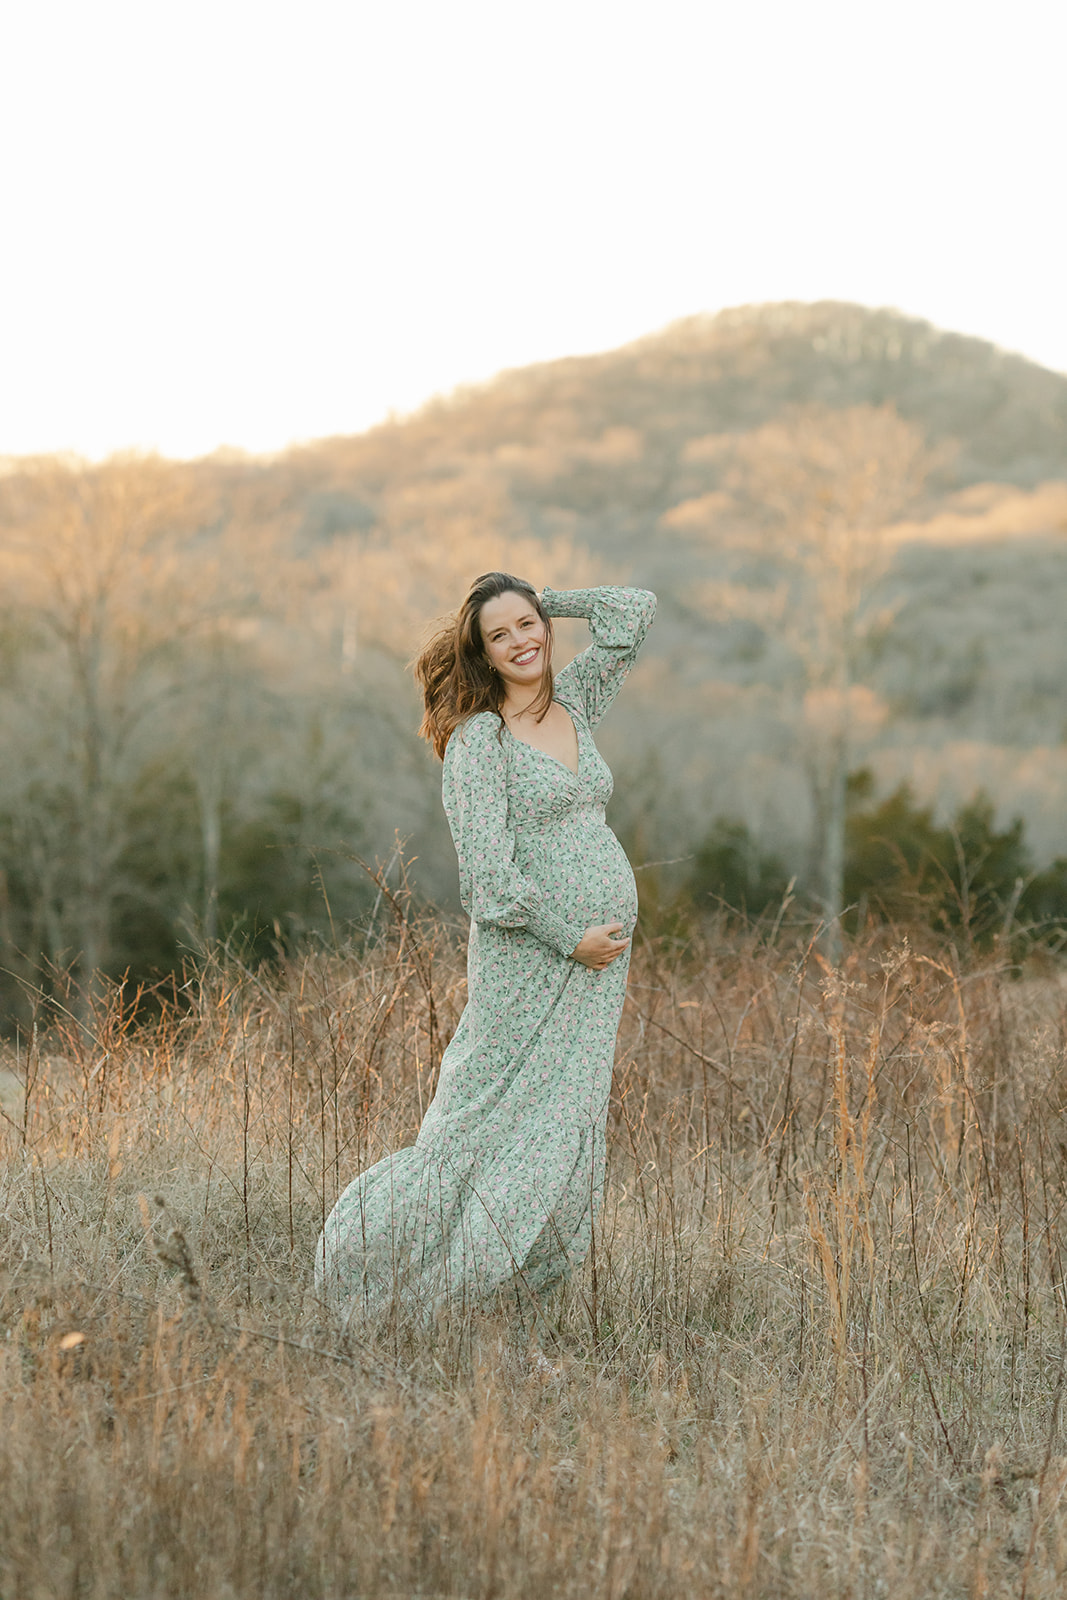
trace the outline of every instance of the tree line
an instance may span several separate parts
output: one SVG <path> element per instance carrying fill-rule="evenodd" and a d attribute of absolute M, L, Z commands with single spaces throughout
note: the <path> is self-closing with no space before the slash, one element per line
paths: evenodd
<path fill-rule="evenodd" d="M 950 601 L 933 628 L 915 621 L 930 584 L 906 581 L 915 552 L 951 551 L 956 524 L 979 525 L 954 485 L 953 449 L 888 404 L 784 404 L 772 419 L 679 438 L 674 477 L 646 512 L 644 548 L 605 549 L 567 501 L 642 461 L 640 437 L 615 428 L 569 446 L 564 478 L 552 480 L 535 440 L 489 449 L 466 435 L 462 407 L 446 451 L 447 418 L 414 419 L 409 448 L 435 428 L 441 436 L 417 477 L 388 463 L 401 447 L 393 436 L 291 453 L 281 465 L 220 459 L 187 466 L 137 456 L 93 466 L 54 458 L 9 463 L 0 475 L 0 952 L 0 1001 L 9 1020 L 34 988 L 47 991 L 69 973 L 83 995 L 107 978 L 171 973 L 222 940 L 250 961 L 365 925 L 377 902 L 368 867 L 398 871 L 402 845 L 423 899 L 454 907 L 454 872 L 432 760 L 414 735 L 419 713 L 406 665 L 426 624 L 456 602 L 474 573 L 501 566 L 561 588 L 601 581 L 652 583 L 664 601 L 648 654 L 603 735 L 620 790 L 612 816 L 639 866 L 667 858 L 641 880 L 661 903 L 727 901 L 752 909 L 789 888 L 826 922 L 830 949 L 861 901 L 867 915 L 916 916 L 933 902 L 936 874 L 964 896 L 973 872 L 957 860 L 962 814 L 940 819 L 909 797 L 880 821 L 897 867 L 860 868 L 856 772 L 882 760 L 915 709 L 900 654 L 929 685 L 928 656 L 951 634 Z M 983 890 L 986 921 L 1015 910 L 1046 926 L 1064 917 L 1055 869 L 1033 864 L 1019 830 L 1014 868 Z M 984 516 L 1003 546 L 1036 528 L 1056 562 L 1055 518 L 1067 516 L 1064 484 L 1017 492 L 1004 528 L 998 499 Z M 737 825 L 726 776 L 746 761 L 770 821 Z M 1005 830 L 990 807 L 972 854 L 988 854 Z M 1027 736 L 1053 750 L 1061 736 L 1042 716 Z M 577 488 L 576 462 L 593 475 Z"/>

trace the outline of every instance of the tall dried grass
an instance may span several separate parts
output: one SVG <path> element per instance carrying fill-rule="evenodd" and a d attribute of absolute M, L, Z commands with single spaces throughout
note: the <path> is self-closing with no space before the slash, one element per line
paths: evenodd
<path fill-rule="evenodd" d="M 646 945 L 636 954 L 611 1110 L 609 1189 L 589 1263 L 548 1308 L 552 1332 L 539 1358 L 518 1315 L 506 1309 L 342 1332 L 313 1297 L 311 1259 L 324 1212 L 358 1167 L 413 1137 L 463 996 L 463 955 L 453 934 L 405 924 L 362 954 L 309 957 L 268 978 L 222 962 L 191 978 L 148 1025 L 129 1016 L 118 993 L 101 1002 L 89 1026 L 57 1023 L 7 1050 L 3 1105 L 0 1427 L 0 1594 L 3 1600 L 402 1596 L 535 1597 L 799 1597 L 1062 1596 L 1067 1582 L 1067 1456 L 1063 1410 L 1067 1325 L 1063 1224 L 1067 1192 L 1067 976 L 1059 969 L 1019 977 L 990 957 L 963 969 L 951 951 L 870 942 L 831 974 L 802 946 L 713 933 L 701 946 Z"/>

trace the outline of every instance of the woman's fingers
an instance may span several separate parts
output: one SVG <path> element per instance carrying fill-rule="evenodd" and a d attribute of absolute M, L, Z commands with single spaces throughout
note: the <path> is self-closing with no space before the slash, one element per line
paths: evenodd
<path fill-rule="evenodd" d="M 622 936 L 624 924 L 618 921 L 607 924 L 588 927 L 580 943 L 571 954 L 573 958 L 595 970 L 602 970 L 626 950 L 630 942 L 629 936 Z"/>
<path fill-rule="evenodd" d="M 603 970 L 621 955 L 630 942 L 628 937 L 619 937 L 624 925 L 617 921 L 602 926 L 597 931 L 609 940 L 610 948 L 601 952 L 599 961 L 597 963 L 598 970 Z"/>

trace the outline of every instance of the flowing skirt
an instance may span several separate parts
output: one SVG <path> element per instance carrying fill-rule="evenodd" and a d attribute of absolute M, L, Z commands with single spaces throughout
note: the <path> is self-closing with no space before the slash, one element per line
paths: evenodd
<path fill-rule="evenodd" d="M 625 993 L 629 952 L 598 972 L 557 953 L 525 930 L 473 923 L 468 954 L 468 1003 L 442 1061 L 439 1084 L 415 1142 L 364 1171 L 340 1196 L 320 1238 L 316 1261 L 316 1285 L 347 1316 L 373 1316 L 399 1300 L 409 1312 L 430 1314 L 443 1303 L 474 1304 L 505 1290 L 537 1298 L 563 1280 L 587 1254 L 604 1182 L 606 1118 L 616 1039 Z"/>

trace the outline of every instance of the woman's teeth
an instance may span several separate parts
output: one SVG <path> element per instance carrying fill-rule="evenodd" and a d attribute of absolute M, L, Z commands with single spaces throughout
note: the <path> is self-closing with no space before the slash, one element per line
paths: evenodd
<path fill-rule="evenodd" d="M 534 660 L 538 653 L 538 648 L 533 648 L 513 658 L 514 664 L 520 665 L 524 665 L 528 664 Z"/>

